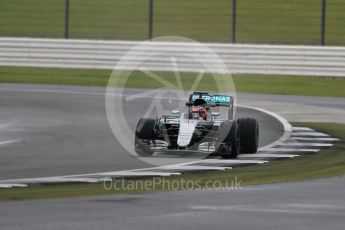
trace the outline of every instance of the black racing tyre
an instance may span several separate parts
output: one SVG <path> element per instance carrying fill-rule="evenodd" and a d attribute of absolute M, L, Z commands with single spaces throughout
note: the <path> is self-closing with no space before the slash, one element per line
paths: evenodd
<path fill-rule="evenodd" d="M 153 153 L 152 149 L 151 151 L 150 143 L 155 140 L 153 140 L 155 136 L 155 131 L 156 121 L 155 119 L 147 118 L 141 118 L 138 122 L 136 129 L 135 136 L 135 150 L 138 155 L 142 155 L 146 156 L 154 154 Z"/>
<path fill-rule="evenodd" d="M 256 153 L 258 148 L 259 142 L 259 125 L 257 120 L 253 118 L 241 118 L 237 120 L 240 130 L 240 142 L 241 140 L 240 151 L 242 153 Z"/>
<path fill-rule="evenodd" d="M 235 158 L 238 156 L 240 148 L 240 132 L 239 127 L 236 121 L 225 121 L 220 124 L 220 126 L 218 132 L 218 137 L 219 145 L 220 156 L 225 159 Z"/>
<path fill-rule="evenodd" d="M 135 136 L 140 139 L 154 139 L 155 135 L 155 129 L 156 121 L 155 119 L 147 118 L 141 118 L 138 122 L 136 129 Z"/>

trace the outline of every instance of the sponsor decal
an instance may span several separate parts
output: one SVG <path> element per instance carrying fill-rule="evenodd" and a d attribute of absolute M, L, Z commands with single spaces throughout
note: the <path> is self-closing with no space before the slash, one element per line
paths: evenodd
<path fill-rule="evenodd" d="M 230 104 L 231 102 L 231 96 L 221 95 L 202 95 L 202 98 L 208 103 L 213 103 Z M 199 94 L 193 94 L 192 97 L 191 102 L 194 102 L 195 99 L 199 98 Z"/>

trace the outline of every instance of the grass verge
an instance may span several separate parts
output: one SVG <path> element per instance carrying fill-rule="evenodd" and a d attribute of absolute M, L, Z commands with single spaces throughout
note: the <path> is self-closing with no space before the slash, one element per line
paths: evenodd
<path fill-rule="evenodd" d="M 275 0 L 247 0 L 237 2 L 236 27 L 236 42 L 241 43 L 272 43 L 307 44 L 320 45 L 321 1 Z M 232 34 L 232 0 L 219 0 L 215 1 L 199 0 L 160 0 L 153 3 L 153 37 L 171 35 L 188 37 L 205 42 L 231 42 Z M 71 38 L 76 38 L 136 40 L 147 39 L 148 27 L 148 8 L 149 1 L 137 0 L 118 0 L 114 1 L 106 0 L 72 0 L 70 4 L 70 21 L 69 34 Z M 2 0 L 0 11 L 0 35 L 5 36 L 46 37 L 64 37 L 64 0 Z M 327 1 L 326 14 L 326 44 L 335 44 L 344 45 L 345 37 L 345 17 L 343 0 L 333 0 Z"/>
<path fill-rule="evenodd" d="M 268 94 L 297 95 L 322 96 L 345 97 L 345 79 L 340 78 L 289 76 L 243 75 L 234 75 L 233 78 L 237 92 L 263 93 Z M 105 87 L 111 74 L 111 70 L 71 69 L 47 68 L 6 67 L 0 67 L 0 83 L 20 83 L 43 84 L 73 85 L 94 86 L 98 86 Z M 140 71 L 136 71 L 131 74 L 125 87 L 138 88 L 158 88 L 163 86 Z M 218 89 L 212 77 L 206 74 L 203 78 L 198 88 L 200 90 L 214 90 Z M 198 75 L 194 73 L 181 73 L 182 81 L 185 88 L 189 89 Z M 176 85 L 176 81 L 173 73 L 169 72 L 155 72 L 164 79 Z"/>
<path fill-rule="evenodd" d="M 260 165 L 235 168 L 231 170 L 216 172 L 188 173 L 180 176 L 174 176 L 166 178 L 164 184 L 160 183 L 155 186 L 143 187 L 139 185 L 153 182 L 156 178 L 129 180 L 124 181 L 122 186 L 117 186 L 118 190 L 112 189 L 106 190 L 103 183 L 87 184 L 73 184 L 34 186 L 26 188 L 0 189 L 0 201 L 14 201 L 38 199 L 45 199 L 99 195 L 121 194 L 164 191 L 169 191 L 174 189 L 172 187 L 182 189 L 188 187 L 186 183 L 192 181 L 200 187 L 224 186 L 228 186 L 235 181 L 240 182 L 240 185 L 253 185 L 305 180 L 341 175 L 345 175 L 345 125 L 334 123 L 295 123 L 296 126 L 306 126 L 331 135 L 340 139 L 333 147 L 322 150 L 317 153 L 304 155 L 293 159 L 274 161 Z M 175 182 L 175 186 L 168 187 L 167 184 L 172 185 Z M 137 188 L 133 187 L 134 183 L 138 184 Z M 217 181 L 217 185 L 212 183 Z M 212 182 L 206 186 L 209 181 Z M 110 186 L 110 184 L 105 185 Z"/>

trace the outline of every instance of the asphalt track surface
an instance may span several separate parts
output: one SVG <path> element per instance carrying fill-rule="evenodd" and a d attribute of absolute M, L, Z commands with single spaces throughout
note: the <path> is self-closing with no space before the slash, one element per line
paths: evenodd
<path fill-rule="evenodd" d="M 283 117 L 289 121 L 314 122 L 328 122 L 345 123 L 345 101 L 343 97 L 325 97 L 303 96 L 272 95 L 257 94 L 253 94 L 247 93 L 246 94 L 240 93 L 238 95 L 239 103 L 242 104 L 254 106 L 262 108 L 278 114 Z"/>
<path fill-rule="evenodd" d="M 107 122 L 105 108 L 105 88 L 92 87 L 6 84 L 0 84 L 0 179 L 11 179 L 68 175 L 143 168 L 151 166 L 128 153 L 115 138 Z M 276 119 L 255 110 L 240 108 L 237 112 L 237 117 L 254 117 L 258 119 L 260 124 L 260 146 L 266 145 L 278 139 L 283 133 L 283 127 Z M 125 115 L 131 129 L 134 129 L 138 120 L 143 114 L 151 100 L 150 98 L 141 98 L 125 105 Z M 133 89 L 125 91 L 125 95 L 140 93 L 144 90 Z M 164 99 L 163 103 L 167 106 L 167 112 L 173 104 Z"/>
<path fill-rule="evenodd" d="M 118 229 L 124 230 L 135 229 L 149 230 L 154 229 L 188 229 L 192 230 L 227 229 L 256 229 L 260 230 L 275 229 L 323 230 L 327 229 L 338 230 L 345 229 L 345 202 L 344 198 L 345 184 L 345 176 L 319 180 L 291 183 L 246 187 L 234 190 L 192 190 L 174 192 L 94 197 L 44 201 L 10 202 L 0 204 L 0 224 L 2 229 L 10 230 L 25 229 Z"/>
<path fill-rule="evenodd" d="M 236 190 L 194 190 L 170 192 L 66 199 L 0 203 L 0 225 L 2 229 L 139 229 L 288 229 L 344 229 L 345 207 L 344 195 L 345 187 L 345 176 L 293 183 L 244 187 Z M 62 87 L 39 85 L 21 85 L 1 84 L 0 89 L 0 179 L 70 174 L 146 167 L 146 164 L 126 153 L 116 141 L 107 123 L 104 108 L 104 90 L 94 87 Z M 264 108 L 282 115 L 292 121 L 332 121 L 345 123 L 345 103 L 342 98 L 279 96 L 252 94 L 239 94 L 239 103 Z M 280 137 L 283 128 L 274 120 L 267 120 L 265 115 L 244 109 L 238 114 L 258 116 L 264 135 L 267 131 L 270 136 L 262 136 L 260 145 L 264 145 Z M 127 112 L 133 116 L 143 105 L 138 102 L 137 108 Z M 136 124 L 136 116 L 134 120 L 132 126 Z"/>

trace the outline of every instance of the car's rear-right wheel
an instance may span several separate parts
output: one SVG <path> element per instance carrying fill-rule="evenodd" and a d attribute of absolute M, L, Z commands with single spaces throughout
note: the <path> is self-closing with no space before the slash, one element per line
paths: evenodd
<path fill-rule="evenodd" d="M 256 153 L 258 148 L 259 142 L 259 125 L 257 120 L 253 118 L 241 118 L 237 120 L 240 130 L 240 141 L 241 139 L 240 152 L 243 153 Z"/>

